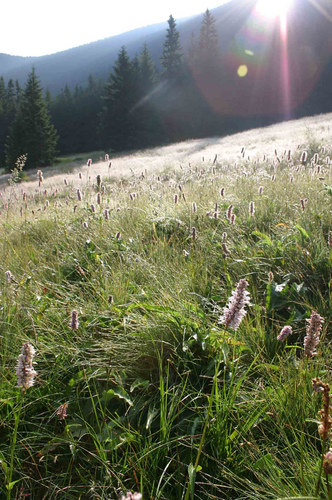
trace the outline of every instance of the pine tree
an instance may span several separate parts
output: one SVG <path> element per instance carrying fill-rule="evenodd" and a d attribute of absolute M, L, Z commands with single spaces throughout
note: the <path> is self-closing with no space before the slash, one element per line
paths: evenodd
<path fill-rule="evenodd" d="M 11 169 L 20 155 L 24 154 L 28 155 L 26 167 L 35 168 L 48 165 L 52 162 L 56 154 L 57 134 L 55 129 L 50 121 L 50 116 L 45 102 L 42 96 L 42 91 L 34 69 L 33 69 L 29 76 L 23 93 L 19 101 L 19 106 L 14 120 L 10 127 L 5 146 L 6 156 L 6 164 Z"/>
<path fill-rule="evenodd" d="M 105 88 L 104 99 L 105 104 L 101 120 L 101 126 L 104 146 L 117 150 L 131 149 L 137 146 L 137 126 L 135 109 L 139 100 L 139 76 L 135 70 L 136 66 L 130 60 L 125 47 L 122 47 L 119 53 L 111 74 Z"/>
<path fill-rule="evenodd" d="M 4 82 L 4 78 L 2 77 L 0 77 L 0 112 L 4 112 L 5 108 L 6 92 L 5 84 Z"/>
<path fill-rule="evenodd" d="M 140 63 L 140 82 L 143 94 L 147 94 L 156 85 L 157 79 L 157 72 L 150 53 L 148 49 L 146 44 L 144 44 L 143 48 L 140 54 L 139 65 Z"/>
<path fill-rule="evenodd" d="M 15 88 L 17 101 L 19 99 L 22 93 L 22 89 L 21 88 L 18 80 L 15 81 Z"/>
<path fill-rule="evenodd" d="M 210 57 L 212 56 L 216 56 L 218 49 L 218 34 L 215 25 L 215 20 L 208 9 L 204 14 L 202 22 L 200 31 L 199 44 L 199 50 Z"/>
<path fill-rule="evenodd" d="M 169 16 L 168 23 L 169 27 L 168 27 L 165 41 L 163 46 L 163 50 L 161 58 L 161 63 L 163 68 L 163 72 L 162 76 L 168 80 L 173 81 L 177 79 L 181 75 L 182 63 L 182 56 L 180 43 L 179 38 L 179 33 L 176 28 L 176 23 L 172 15 Z"/>
<path fill-rule="evenodd" d="M 135 109 L 135 118 L 138 125 L 137 142 L 138 147 L 146 147 L 161 143 L 162 137 L 161 122 L 159 112 L 159 101 L 157 72 L 148 48 L 145 43 L 138 59 L 139 67 L 139 99 Z"/>

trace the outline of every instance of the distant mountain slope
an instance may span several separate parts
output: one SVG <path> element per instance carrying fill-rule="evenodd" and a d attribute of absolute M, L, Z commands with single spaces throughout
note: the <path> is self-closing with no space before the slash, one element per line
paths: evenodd
<path fill-rule="evenodd" d="M 125 45 L 130 56 L 133 56 L 141 50 L 145 42 L 158 66 L 167 27 L 166 19 L 165 22 L 137 29 L 118 35 L 50 55 L 38 57 L 22 57 L 0 54 L 0 76 L 4 76 L 5 80 L 11 78 L 24 82 L 33 65 L 44 88 L 48 88 L 52 94 L 60 91 L 66 84 L 70 87 L 87 82 L 89 74 L 93 74 L 97 78 L 106 78 L 110 72 L 119 52 L 121 46 Z M 250 11 L 252 0 L 243 8 L 243 0 L 232 0 L 234 1 L 211 10 L 215 18 L 219 20 L 217 24 L 221 43 L 223 43 L 232 36 L 244 18 Z M 202 15 L 198 15 L 187 18 L 176 20 L 180 34 L 182 47 L 186 50 L 191 42 L 192 34 L 199 32 Z M 233 7 L 241 4 L 241 9 Z M 236 14 L 232 16 L 233 9 Z M 227 19 L 227 23 L 221 22 Z"/>
<path fill-rule="evenodd" d="M 0 74 L 4 76 L 7 80 L 10 78 L 24 82 L 33 65 L 34 66 L 43 86 L 48 89 L 53 93 L 55 93 L 62 89 L 66 84 L 71 87 L 85 82 L 90 73 L 97 77 L 106 77 L 110 71 L 121 46 L 125 44 L 131 54 L 139 50 L 145 41 L 151 41 L 158 32 L 161 39 L 161 33 L 166 25 L 162 24 L 150 26 L 74 48 L 68 50 L 45 56 L 37 57 L 26 57 L 8 56 L 4 54 L 0 54 Z"/>
<path fill-rule="evenodd" d="M 219 34 L 220 46 L 224 54 L 225 71 L 222 76 L 223 84 L 222 94 L 229 107 L 217 111 L 227 115 L 230 108 L 235 115 L 261 114 L 260 106 L 261 96 L 265 99 L 263 114 L 274 114 L 279 112 L 269 110 L 269 103 L 274 97 L 277 103 L 281 101 L 280 91 L 282 84 L 278 84 L 279 88 L 275 88 L 272 83 L 288 77 L 291 93 L 290 97 L 297 105 L 292 107 L 297 111 L 288 116 L 300 116 L 322 112 L 332 111 L 332 10 L 330 0 L 318 0 L 322 8 L 317 9 L 311 0 L 294 0 L 294 12 L 289 21 L 289 38 L 283 50 L 280 46 L 280 35 L 276 29 L 272 34 L 268 29 L 255 32 L 254 20 L 250 20 L 250 15 L 256 2 L 252 0 L 234 0 L 210 11 L 216 20 L 216 26 Z M 68 50 L 47 56 L 26 58 L 0 54 L 0 73 L 6 80 L 10 78 L 17 79 L 23 84 L 33 65 L 44 89 L 48 88 L 53 95 L 59 92 L 66 84 L 70 87 L 86 84 L 90 73 L 96 78 L 106 79 L 117 57 L 120 47 L 125 45 L 130 57 L 141 51 L 144 42 L 148 47 L 154 60 L 158 65 L 168 23 L 163 23 L 145 27 Z M 177 21 L 182 46 L 185 52 L 191 44 L 193 32 L 198 35 L 202 18 L 202 14 Z M 251 65 L 247 78 L 234 80 L 232 75 L 243 62 Z M 269 43 L 274 47 L 273 60 L 267 61 L 266 47 Z M 234 113 L 239 104 L 238 97 L 240 93 L 244 103 L 252 103 L 248 106 L 240 104 L 240 112 Z M 254 59 L 244 55 L 245 49 L 256 50 Z M 252 101 L 253 88 L 258 96 L 257 103 Z M 288 69 L 282 66 L 284 57 L 288 57 Z M 263 36 L 265 42 L 258 46 Z"/>

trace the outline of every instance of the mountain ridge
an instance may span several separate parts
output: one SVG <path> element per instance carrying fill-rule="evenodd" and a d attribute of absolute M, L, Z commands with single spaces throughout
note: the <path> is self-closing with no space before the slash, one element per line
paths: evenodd
<path fill-rule="evenodd" d="M 86 83 L 90 74 L 97 78 L 106 79 L 118 55 L 120 49 L 124 44 L 130 57 L 132 57 L 142 49 L 145 42 L 156 65 L 158 66 L 167 27 L 167 21 L 145 26 L 133 30 L 48 55 L 38 56 L 13 56 L 6 54 L 0 54 L 0 75 L 7 81 L 11 78 L 23 84 L 33 65 L 43 87 L 56 94 L 67 85 L 71 88 Z M 181 39 L 181 43 L 184 51 L 188 49 L 191 39 L 192 33 L 199 31 L 203 13 L 176 20 Z M 255 1 L 250 0 L 244 9 L 239 7 L 241 0 L 233 0 L 233 1 L 210 10 L 218 18 L 229 18 L 228 12 L 232 9 L 241 10 L 248 13 Z M 218 31 L 222 39 L 229 35 L 230 26 L 219 27 Z"/>
<path fill-rule="evenodd" d="M 106 80 L 111 71 L 120 49 L 124 44 L 130 57 L 136 56 L 146 44 L 156 65 L 160 66 L 160 57 L 168 23 L 164 22 L 146 26 L 49 55 L 34 57 L 11 56 L 6 54 L 0 54 L 0 75 L 7 81 L 11 78 L 23 85 L 33 65 L 44 89 L 48 89 L 55 96 L 66 86 L 73 88 L 77 85 L 86 86 L 90 73 L 96 79 Z M 332 92 L 330 83 L 332 79 L 332 32 L 330 18 L 313 6 L 309 0 L 293 0 L 294 11 L 288 22 L 291 27 L 287 48 L 292 54 L 289 64 L 289 68 L 293 93 L 301 92 L 307 84 L 302 101 L 293 117 L 332 111 Z M 241 39 L 244 35 L 243 25 L 250 29 L 246 21 L 252 12 L 256 0 L 235 0 L 210 10 L 215 19 L 221 47 L 223 51 L 241 48 Z M 253 83 L 261 88 L 263 94 L 271 94 L 271 89 L 253 65 L 250 77 L 225 89 L 229 93 L 231 106 L 235 91 L 246 92 L 249 99 Z M 203 14 L 193 16 L 176 20 L 183 52 L 187 52 L 192 40 L 192 33 L 198 34 Z M 242 64 L 244 59 L 232 54 L 234 61 L 227 60 L 227 53 L 225 59 L 225 71 L 236 71 L 235 63 Z M 280 78 L 279 68 L 273 69 L 273 65 L 264 70 L 267 78 L 271 71 L 275 71 L 275 78 Z M 275 63 L 279 65 L 278 53 L 274 53 Z M 247 42 L 254 43 L 249 37 Z M 311 53 L 311 60 L 306 56 Z M 271 36 L 275 38 L 276 30 Z M 237 100 L 235 96 L 234 106 Z"/>

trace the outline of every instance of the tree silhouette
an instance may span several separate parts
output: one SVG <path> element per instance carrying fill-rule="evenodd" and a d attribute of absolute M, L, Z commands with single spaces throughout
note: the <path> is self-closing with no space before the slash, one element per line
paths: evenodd
<path fill-rule="evenodd" d="M 138 64 L 133 64 L 130 60 L 125 47 L 122 47 L 113 68 L 113 70 L 105 87 L 104 100 L 105 105 L 102 113 L 101 124 L 104 147 L 110 147 L 115 150 L 131 149 L 136 146 L 137 122 L 137 116 L 136 107 L 139 101 L 139 83 Z"/>
<path fill-rule="evenodd" d="M 10 127 L 5 146 L 6 158 L 6 163 L 9 168 L 13 167 L 18 157 L 23 154 L 28 154 L 26 167 L 39 167 L 49 165 L 54 159 L 56 153 L 57 137 L 56 131 L 50 120 L 50 116 L 45 102 L 42 96 L 42 91 L 34 69 L 33 69 L 29 76 L 22 96 L 20 97 L 18 109 L 14 120 Z"/>
<path fill-rule="evenodd" d="M 163 50 L 161 58 L 161 62 L 163 69 L 162 76 L 168 80 L 171 81 L 176 79 L 180 76 L 182 67 L 182 56 L 180 43 L 179 38 L 179 33 L 176 28 L 176 22 L 171 14 L 168 20 L 168 27 L 165 41 L 163 46 Z"/>

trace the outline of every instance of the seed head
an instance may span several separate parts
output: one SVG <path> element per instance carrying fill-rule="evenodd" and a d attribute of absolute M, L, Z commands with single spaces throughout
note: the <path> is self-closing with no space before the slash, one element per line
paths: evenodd
<path fill-rule="evenodd" d="M 78 312 L 77 310 L 73 310 L 71 314 L 71 319 L 70 328 L 73 330 L 78 330 L 79 323 L 78 318 Z"/>
<path fill-rule="evenodd" d="M 330 432 L 332 424 L 332 420 L 330 416 L 331 405 L 330 404 L 330 388 L 329 384 L 323 382 L 318 378 L 313 378 L 312 383 L 313 391 L 322 393 L 323 407 L 319 412 L 320 418 L 320 424 L 318 428 L 319 433 L 321 438 L 326 441 L 330 436 Z"/>
<path fill-rule="evenodd" d="M 252 216 L 254 215 L 255 211 L 254 203 L 252 200 L 249 204 L 249 215 Z"/>
<path fill-rule="evenodd" d="M 61 421 L 66 420 L 64 419 L 68 416 L 67 413 L 68 403 L 62 403 L 64 404 L 60 405 L 56 412 L 57 415 L 59 420 Z"/>
<path fill-rule="evenodd" d="M 226 217 L 229 221 L 230 220 L 232 215 L 233 205 L 229 205 L 229 207 L 227 209 L 226 213 Z"/>
<path fill-rule="evenodd" d="M 307 152 L 305 151 L 303 151 L 301 155 L 300 160 L 301 163 L 305 163 L 307 160 Z"/>
<path fill-rule="evenodd" d="M 226 243 L 224 243 L 226 242 L 222 243 L 222 255 L 223 259 L 226 259 L 227 257 L 230 253 L 230 252 L 228 248 Z"/>
<path fill-rule="evenodd" d="M 5 272 L 6 278 L 7 283 L 11 283 L 14 279 L 14 277 L 10 270 L 8 270 Z"/>

